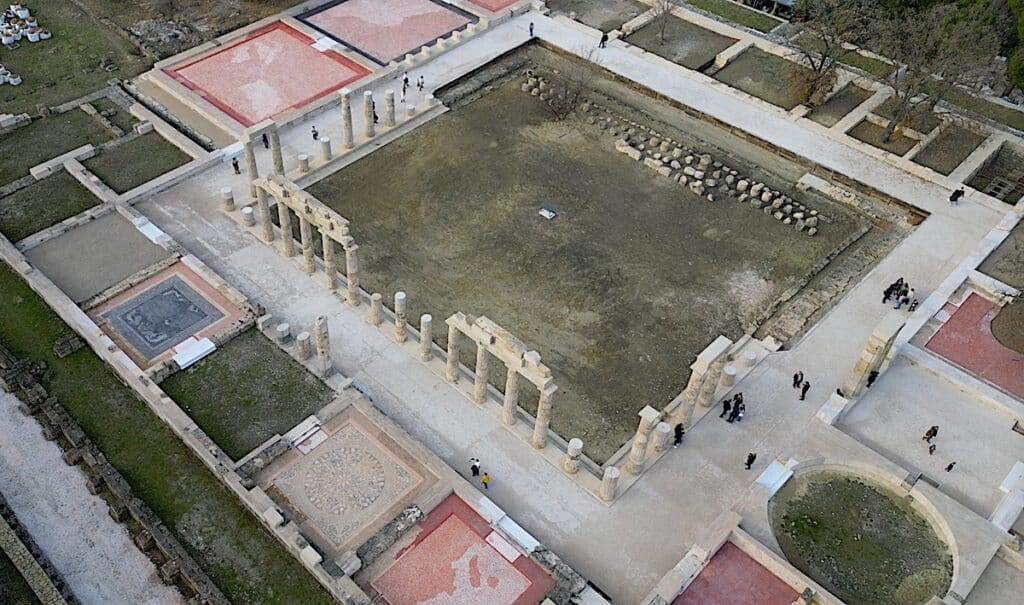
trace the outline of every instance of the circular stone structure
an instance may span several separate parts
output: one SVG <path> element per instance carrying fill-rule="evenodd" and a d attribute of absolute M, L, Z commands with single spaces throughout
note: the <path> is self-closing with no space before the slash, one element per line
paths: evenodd
<path fill-rule="evenodd" d="M 923 517 L 913 510 L 910 504 L 888 491 L 854 475 L 821 471 L 795 476 L 773 496 L 769 503 L 769 515 L 774 533 L 785 555 L 792 564 L 849 605 L 921 605 L 936 595 L 944 596 L 949 589 L 953 567 L 949 549 Z"/>

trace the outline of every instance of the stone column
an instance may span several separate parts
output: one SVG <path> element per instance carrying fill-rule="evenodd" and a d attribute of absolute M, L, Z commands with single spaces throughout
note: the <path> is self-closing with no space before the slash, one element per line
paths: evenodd
<path fill-rule="evenodd" d="M 553 384 L 547 388 L 540 391 L 533 435 L 530 442 L 533 447 L 538 449 L 542 449 L 546 446 L 552 406 L 553 397 L 557 389 Z"/>
<path fill-rule="evenodd" d="M 325 163 L 331 160 L 333 156 L 331 144 L 331 141 L 329 137 L 321 137 L 319 141 L 320 145 L 320 160 Z"/>
<path fill-rule="evenodd" d="M 281 233 L 282 233 L 282 254 L 287 258 L 293 257 L 295 253 L 294 246 L 294 240 L 292 232 L 290 211 L 286 204 L 284 204 L 282 200 L 278 200 L 277 206 Z"/>
<path fill-rule="evenodd" d="M 342 128 L 343 146 L 347 149 L 352 149 L 354 146 L 354 138 L 352 120 L 350 95 L 347 91 L 343 91 L 340 96 L 341 100 Z"/>
<path fill-rule="evenodd" d="M 447 357 L 445 376 L 446 380 L 453 383 L 458 382 L 459 374 L 461 337 L 462 335 L 461 331 L 454 325 L 449 325 Z"/>
<path fill-rule="evenodd" d="M 266 191 L 260 187 L 256 187 L 256 193 L 257 207 L 261 231 L 261 237 L 265 242 L 270 243 L 275 239 L 269 204 Z"/>
<path fill-rule="evenodd" d="M 314 251 L 312 239 L 312 226 L 308 220 L 300 216 L 299 219 L 300 227 L 301 247 L 303 258 L 303 270 L 308 274 L 314 273 L 316 268 L 314 257 Z"/>
<path fill-rule="evenodd" d="M 580 462 L 579 460 L 582 453 L 583 443 L 579 438 L 573 438 L 569 441 L 566 453 L 563 457 L 562 462 L 562 468 L 565 473 L 572 475 L 578 473 Z"/>
<path fill-rule="evenodd" d="M 396 125 L 395 106 L 395 94 L 393 90 L 387 90 L 385 93 L 385 126 L 392 128 Z"/>
<path fill-rule="evenodd" d="M 382 295 L 379 293 L 375 293 L 371 295 L 371 307 L 369 315 L 369 318 L 372 325 L 377 326 L 381 324 L 383 317 L 383 310 Z"/>
<path fill-rule="evenodd" d="M 685 428 L 689 428 L 689 423 L 699 394 L 703 385 L 705 373 L 691 366 L 691 374 L 687 386 L 682 395 L 682 402 L 675 414 L 674 423 L 682 424 Z"/>
<path fill-rule="evenodd" d="M 318 367 L 323 377 L 329 376 L 332 372 L 329 332 L 329 330 L 326 316 L 319 316 L 315 322 L 316 355 L 317 354 Z"/>
<path fill-rule="evenodd" d="M 360 305 L 359 286 L 359 270 L 357 254 L 358 246 L 354 243 L 354 239 L 348 237 L 344 243 L 346 262 L 346 274 L 347 284 L 346 299 L 348 304 L 354 307 Z"/>
<path fill-rule="evenodd" d="M 337 273 L 335 253 L 335 244 L 333 239 L 325 231 L 321 231 L 321 236 L 325 274 L 325 284 L 328 289 L 332 291 L 336 290 L 337 286 Z"/>
<path fill-rule="evenodd" d="M 255 226 L 256 220 L 253 211 L 252 207 L 246 207 L 241 209 L 241 218 L 243 225 L 250 227 Z"/>
<path fill-rule="evenodd" d="M 372 138 L 375 136 L 374 113 L 374 103 L 372 91 L 364 91 L 364 113 L 365 129 L 364 133 L 367 138 Z"/>
<path fill-rule="evenodd" d="M 474 380 L 473 401 L 478 404 L 482 404 L 485 401 L 487 392 L 487 382 L 489 370 L 490 355 L 483 344 L 477 343 L 477 355 Z"/>
<path fill-rule="evenodd" d="M 304 360 L 309 358 L 312 352 L 312 348 L 311 337 L 309 333 L 304 330 L 297 335 L 295 340 L 296 344 L 296 353 L 300 360 Z"/>
<path fill-rule="evenodd" d="M 730 387 L 735 384 L 738 371 L 732 364 L 725 364 L 722 370 L 720 378 L 720 385 L 726 387 Z"/>
<path fill-rule="evenodd" d="M 605 467 L 599 494 L 600 498 L 604 501 L 611 502 L 615 497 L 620 474 L 619 469 L 613 466 Z"/>
<path fill-rule="evenodd" d="M 233 191 L 231 187 L 223 187 L 220 191 L 222 209 L 226 212 L 231 212 L 235 210 L 236 206 Z"/>
<path fill-rule="evenodd" d="M 503 403 L 503 423 L 507 426 L 514 426 L 516 423 L 516 409 L 518 405 L 518 382 L 519 374 L 515 368 L 508 366 Z"/>
<path fill-rule="evenodd" d="M 651 406 L 646 406 L 637 413 L 640 418 L 635 436 L 640 436 L 649 437 L 651 431 L 661 418 L 660 412 Z"/>
<path fill-rule="evenodd" d="M 667 448 L 668 442 L 673 428 L 666 422 L 659 422 L 655 427 L 653 433 L 653 444 L 655 452 L 664 452 Z"/>
<path fill-rule="evenodd" d="M 405 342 L 407 338 L 406 323 L 407 325 L 406 308 L 406 294 L 401 291 L 395 293 L 394 298 L 394 307 L 395 319 L 394 338 L 399 342 Z"/>
<path fill-rule="evenodd" d="M 636 435 L 633 440 L 632 444 L 624 470 L 630 474 L 636 475 L 642 470 L 646 455 L 648 439 L 645 435 Z"/>
<path fill-rule="evenodd" d="M 246 166 L 246 174 L 249 184 L 250 197 L 257 198 L 258 194 L 258 189 L 255 184 L 255 180 L 259 177 L 258 168 L 253 144 L 251 140 L 243 143 L 243 153 Z"/>
<path fill-rule="evenodd" d="M 421 361 L 428 362 L 432 359 L 432 315 L 428 314 L 422 314 L 420 320 L 420 331 L 419 354 Z"/>
<path fill-rule="evenodd" d="M 297 157 L 300 173 L 308 173 L 310 168 L 310 157 L 306 154 L 299 154 Z"/>
<path fill-rule="evenodd" d="M 720 377 L 725 361 L 725 356 L 723 355 L 713 361 L 709 368 L 697 401 L 700 406 L 706 408 L 710 406 L 714 403 L 714 397 L 719 383 Z"/>
<path fill-rule="evenodd" d="M 273 164 L 273 170 L 275 174 L 281 175 L 285 174 L 283 160 L 280 137 L 278 132 L 275 128 L 267 132 L 269 141 Z"/>

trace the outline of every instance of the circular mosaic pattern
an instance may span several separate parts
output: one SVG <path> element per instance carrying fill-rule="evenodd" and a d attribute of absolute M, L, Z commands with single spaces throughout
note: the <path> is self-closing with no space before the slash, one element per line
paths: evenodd
<path fill-rule="evenodd" d="M 303 488 L 306 496 L 311 504 L 318 509 L 330 514 L 341 515 L 354 510 L 361 510 L 370 506 L 381 496 L 386 484 L 384 477 L 384 467 L 378 458 L 363 448 L 349 446 L 334 449 L 323 453 L 307 468 L 304 478 Z"/>

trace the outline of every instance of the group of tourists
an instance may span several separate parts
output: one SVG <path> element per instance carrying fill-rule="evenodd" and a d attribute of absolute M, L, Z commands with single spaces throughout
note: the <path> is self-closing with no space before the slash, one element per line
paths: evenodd
<path fill-rule="evenodd" d="M 885 304 L 892 300 L 894 301 L 894 309 L 899 309 L 906 306 L 910 312 L 916 311 L 920 301 L 915 297 L 915 290 L 901 276 L 897 281 L 891 284 L 884 290 L 883 295 L 882 303 Z"/>
<path fill-rule="evenodd" d="M 742 392 L 737 392 L 733 397 L 724 399 L 722 403 L 722 411 L 719 417 L 724 418 L 730 423 L 742 421 L 746 410 Z"/>

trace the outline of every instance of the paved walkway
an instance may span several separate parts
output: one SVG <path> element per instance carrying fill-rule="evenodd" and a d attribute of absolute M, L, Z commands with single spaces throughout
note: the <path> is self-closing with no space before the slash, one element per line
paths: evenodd
<path fill-rule="evenodd" d="M 88 493 L 81 470 L 65 465 L 59 446 L 42 438 L 39 423 L 17 411 L 18 401 L 14 396 L 0 392 L 0 489 L 20 522 L 28 531 L 35 542 L 61 574 L 76 597 L 85 605 L 170 605 L 184 602 L 180 593 L 160 582 L 155 566 L 135 547 L 123 526 L 110 518 L 103 500 Z"/>
<path fill-rule="evenodd" d="M 769 140 L 866 180 L 885 191 L 933 213 L 790 351 L 771 356 L 739 385 L 748 403 L 748 417 L 741 425 L 718 422 L 713 414 L 692 431 L 684 447 L 671 452 L 611 509 L 597 502 L 510 433 L 361 317 L 367 308 L 349 309 L 291 262 L 253 238 L 217 209 L 217 191 L 229 182 L 241 196 L 246 184 L 224 165 L 139 205 L 140 210 L 244 293 L 290 323 L 307 330 L 317 315 L 328 315 L 337 364 L 385 412 L 454 467 L 465 473 L 469 456 L 479 457 L 494 479 L 487 494 L 532 533 L 620 603 L 636 603 L 686 551 L 705 526 L 744 494 L 759 471 L 798 437 L 823 400 L 843 381 L 875 325 L 890 308 L 879 304 L 880 291 L 898 276 L 905 276 L 923 299 L 999 219 L 998 213 L 970 202 L 950 209 L 945 191 L 804 129 L 781 115 L 769 114 L 724 91 L 706 87 L 696 73 L 693 78 L 666 78 L 652 57 L 638 57 L 613 44 L 599 55 L 603 67 L 626 74 L 662 93 L 743 127 Z M 468 70 L 526 39 L 527 18 L 507 23 L 429 63 L 422 70 L 429 84 L 446 81 L 447 75 Z M 581 30 L 533 15 L 539 34 L 570 50 L 595 44 Z M 300 124 L 282 136 L 290 166 L 296 153 L 313 153 L 308 124 Z M 807 402 L 800 402 L 789 386 L 794 369 L 802 369 L 813 385 Z M 340 142 L 339 121 L 322 114 L 314 120 L 321 132 Z M 754 471 L 744 471 L 742 461 L 747 451 L 759 452 Z M 268 153 L 260 151 L 261 170 L 269 167 Z"/>

